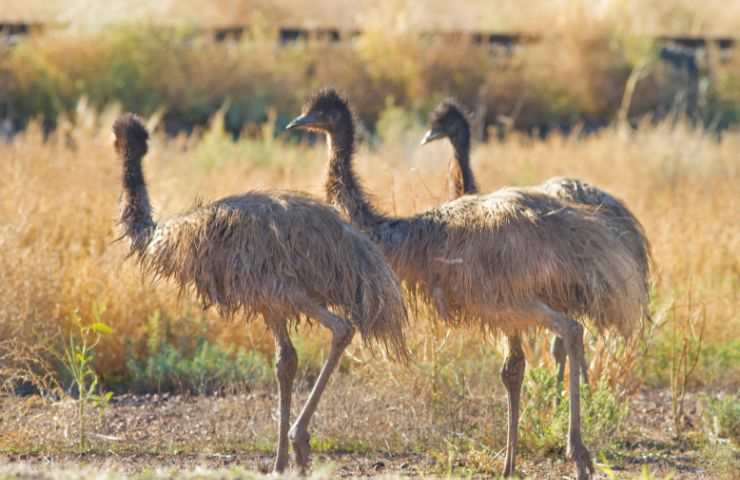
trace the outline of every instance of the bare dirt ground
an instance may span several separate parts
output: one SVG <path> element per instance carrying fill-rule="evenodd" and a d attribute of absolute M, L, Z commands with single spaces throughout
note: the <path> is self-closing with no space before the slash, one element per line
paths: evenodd
<path fill-rule="evenodd" d="M 58 464 L 73 468 L 82 465 L 96 469 L 131 474 L 161 469 L 188 471 L 201 467 L 216 469 L 237 467 L 256 472 L 268 472 L 273 448 L 275 395 L 267 390 L 247 394 L 218 397 L 194 397 L 174 395 L 117 396 L 102 414 L 88 417 L 91 447 L 84 454 L 76 450 L 77 429 L 75 403 L 71 401 L 52 402 L 33 397 L 3 399 L 0 425 L 0 464 L 44 467 Z M 490 450 L 480 449 L 472 453 L 438 448 L 433 440 L 425 444 L 424 436 L 433 437 L 435 433 L 422 427 L 413 412 L 396 409 L 377 397 L 343 405 L 335 396 L 323 403 L 315 420 L 313 429 L 314 468 L 329 468 L 332 477 L 356 477 L 397 476 L 491 478 L 504 462 L 498 447 L 504 438 L 495 439 Z M 692 479 L 703 478 L 733 478 L 733 469 L 740 464 L 740 452 L 734 449 L 721 465 L 711 454 L 711 447 L 691 440 L 699 434 L 702 423 L 696 400 L 690 396 L 686 405 L 686 435 L 682 441 L 673 437 L 669 393 L 664 391 L 642 391 L 630 400 L 631 414 L 615 448 L 595 454 L 599 478 L 608 478 L 607 467 L 613 478 L 638 477 L 646 467 L 654 478 Z M 562 452 L 543 453 L 522 451 L 519 473 L 530 478 L 570 478 L 573 472 L 570 463 L 564 461 Z M 465 413 L 471 422 L 492 422 L 491 435 L 500 436 L 502 431 L 496 426 L 505 419 L 482 419 L 472 410 Z M 350 384 L 335 390 L 347 393 L 361 385 Z M 412 423 L 421 428 L 404 432 Z M 503 417 L 503 411 L 496 411 L 495 416 Z M 476 455 L 489 458 L 476 461 Z M 364 413 L 365 420 L 356 421 Z"/>

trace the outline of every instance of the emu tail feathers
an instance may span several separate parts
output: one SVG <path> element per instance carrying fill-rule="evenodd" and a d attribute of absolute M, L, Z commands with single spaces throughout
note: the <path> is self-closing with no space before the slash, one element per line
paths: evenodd
<path fill-rule="evenodd" d="M 358 233 L 354 238 L 354 248 L 351 253 L 356 265 L 351 275 L 352 281 L 345 285 L 350 287 L 346 292 L 342 304 L 350 307 L 344 312 L 360 333 L 366 346 L 379 345 L 392 357 L 401 361 L 408 361 L 409 355 L 406 344 L 405 331 L 408 325 L 408 314 L 399 281 L 386 261 L 380 249 L 365 236 Z"/>

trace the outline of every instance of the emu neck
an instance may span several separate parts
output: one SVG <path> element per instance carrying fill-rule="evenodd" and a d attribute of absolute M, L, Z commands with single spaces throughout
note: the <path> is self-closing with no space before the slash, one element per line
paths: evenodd
<path fill-rule="evenodd" d="M 132 249 L 142 252 L 144 247 L 148 244 L 154 227 L 154 223 L 151 216 L 151 207 L 142 168 L 142 156 L 126 150 L 123 155 L 123 206 L 120 221 L 124 228 L 125 234 L 132 242 Z"/>
<path fill-rule="evenodd" d="M 462 132 L 451 138 L 451 142 L 454 150 L 454 158 L 449 162 L 448 183 L 448 193 L 451 200 L 465 195 L 478 193 L 478 189 L 469 163 L 470 143 L 470 135 L 468 130 L 464 129 Z"/>
<path fill-rule="evenodd" d="M 375 210 L 366 195 L 361 184 L 354 171 L 353 165 L 354 143 L 354 129 L 350 126 L 328 135 L 329 159 L 329 169 L 325 187 L 327 200 L 346 214 L 352 223 L 367 231 L 372 229 L 387 219 Z"/>

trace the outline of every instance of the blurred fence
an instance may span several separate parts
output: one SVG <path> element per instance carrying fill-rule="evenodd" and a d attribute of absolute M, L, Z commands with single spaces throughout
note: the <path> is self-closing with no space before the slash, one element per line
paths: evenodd
<path fill-rule="evenodd" d="M 420 31 L 419 36 L 432 40 L 441 40 L 455 42 L 465 42 L 488 49 L 493 53 L 501 53 L 512 54 L 515 48 L 542 41 L 545 37 L 539 34 L 507 32 L 461 31 Z M 684 56 L 698 55 L 710 48 L 716 48 L 722 57 L 727 58 L 737 46 L 739 38 L 727 36 L 658 35 L 654 38 L 667 53 L 665 59 L 670 62 L 679 53 Z M 276 32 L 276 44 L 285 45 L 301 41 L 323 41 L 331 43 L 350 41 L 362 34 L 362 30 L 324 27 L 311 28 L 292 26 L 280 26 Z M 38 22 L 26 23 L 17 21 L 5 23 L 0 17 L 0 38 L 7 43 L 15 44 L 25 36 L 34 33 L 40 33 L 46 30 L 64 28 L 64 25 L 53 23 L 46 24 Z M 251 28 L 247 25 L 231 25 L 229 26 L 213 26 L 201 29 L 202 34 L 211 36 L 218 41 L 240 41 Z M 546 41 L 553 41 L 556 37 L 548 36 Z"/>
<path fill-rule="evenodd" d="M 657 51 L 656 59 L 661 64 L 673 92 L 680 92 L 681 112 L 693 118 L 701 115 L 702 91 L 702 79 L 712 80 L 715 76 L 711 70 L 714 66 L 736 61 L 738 38 L 729 37 L 673 36 L 657 36 L 646 40 L 654 45 Z M 464 54 L 472 48 L 491 58 L 507 59 L 526 52 L 531 47 L 544 45 L 556 52 L 559 47 L 557 35 L 544 36 L 537 34 L 475 31 L 419 31 L 416 35 L 420 44 L 443 44 Z M 311 28 L 283 26 L 271 30 L 275 47 L 288 49 L 303 44 L 337 46 L 350 45 L 364 34 L 363 30 L 322 27 Z M 580 112 L 567 112 L 556 119 L 548 118 L 521 121 L 514 127 L 544 134 L 553 129 L 570 130 L 577 124 L 582 132 L 597 129 L 616 119 L 615 108 L 611 108 L 609 115 Z M 22 128 L 34 112 L 24 112 L 22 116 L 17 114 L 9 86 L 8 73 L 0 70 L 0 135 L 10 137 L 13 131 Z M 26 39 L 67 28 L 61 24 L 27 23 L 0 23 L 0 42 L 12 49 L 20 45 Z M 205 26 L 194 30 L 194 34 L 221 44 L 238 43 L 254 34 L 248 25 Z M 173 106 L 164 104 L 165 121 L 170 123 L 170 131 L 190 130 L 194 124 L 202 123 L 220 106 L 213 104 L 198 108 L 208 113 L 198 113 L 198 119 L 181 118 L 171 112 Z M 647 106 L 663 115 L 677 104 L 676 95 L 667 95 Z M 714 122 L 713 126 L 721 129 L 736 123 L 738 108 L 732 105 L 731 119 Z M 494 124 L 500 116 L 499 112 L 481 119 L 484 127 Z M 229 128 L 237 134 L 248 120 L 237 119 Z M 624 88 L 617 74 L 609 85 L 612 90 Z M 55 122 L 46 115 L 45 126 L 52 129 Z M 484 70 L 493 68 L 491 64 L 478 68 Z M 604 95 L 614 96 L 615 92 L 603 92 Z M 545 112 L 556 108 L 544 107 Z"/>

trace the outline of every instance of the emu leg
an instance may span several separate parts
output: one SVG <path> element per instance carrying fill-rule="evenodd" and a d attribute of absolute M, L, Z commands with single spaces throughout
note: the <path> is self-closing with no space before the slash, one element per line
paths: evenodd
<path fill-rule="evenodd" d="M 309 463 L 310 447 L 310 436 L 307 429 L 311 419 L 318 405 L 321 396 L 331 375 L 335 369 L 342 354 L 346 348 L 350 344 L 354 334 L 354 329 L 348 322 L 332 314 L 323 307 L 313 304 L 305 312 L 309 314 L 332 332 L 332 341 L 330 351 L 310 394 L 302 410 L 289 433 L 296 461 L 302 472 L 306 471 Z"/>
<path fill-rule="evenodd" d="M 560 401 L 560 395 L 562 388 L 564 378 L 566 358 L 566 351 L 562 337 L 555 335 L 553 338 L 551 345 L 551 353 L 556 363 L 557 371 L 557 388 L 556 405 L 559 405 Z"/>
<path fill-rule="evenodd" d="M 564 378 L 566 359 L 567 354 L 562 337 L 556 335 L 553 338 L 551 345 L 551 353 L 557 365 L 557 378 L 558 394 L 561 391 Z M 584 384 L 589 384 L 588 365 L 584 354 L 582 357 L 581 372 Z M 556 397 L 556 404 L 560 404 L 560 396 Z"/>
<path fill-rule="evenodd" d="M 275 336 L 276 352 L 276 376 L 278 385 L 279 407 L 278 434 L 278 444 L 273 470 L 278 473 L 282 473 L 288 465 L 288 433 L 290 417 L 292 387 L 297 368 L 297 355 L 290 339 L 284 322 L 277 321 L 271 324 L 271 328 Z"/>
<path fill-rule="evenodd" d="M 589 385 L 589 374 L 588 372 L 589 368 L 588 363 L 586 359 L 585 354 L 584 342 L 582 340 L 580 345 L 581 359 L 581 373 L 584 384 Z"/>
<path fill-rule="evenodd" d="M 579 389 L 581 368 L 570 368 L 569 373 L 569 425 L 567 449 L 567 456 L 576 462 L 578 480 L 586 480 L 595 472 L 590 455 L 583 443 L 581 435 L 580 408 L 580 393 Z M 583 355 L 583 328 L 579 323 L 563 314 L 554 310 L 541 303 L 537 308 L 540 313 L 541 324 L 563 338 L 565 348 L 572 366 L 577 365 L 582 366 L 584 362 Z"/>
<path fill-rule="evenodd" d="M 518 434 L 518 427 L 520 400 L 522 382 L 524 374 L 526 361 L 522 350 L 521 339 L 518 335 L 512 335 L 507 337 L 508 343 L 508 352 L 500 373 L 502 381 L 507 391 L 508 399 L 508 428 L 506 454 L 505 464 L 503 474 L 506 477 L 513 476 L 515 471 L 515 459 Z"/>

